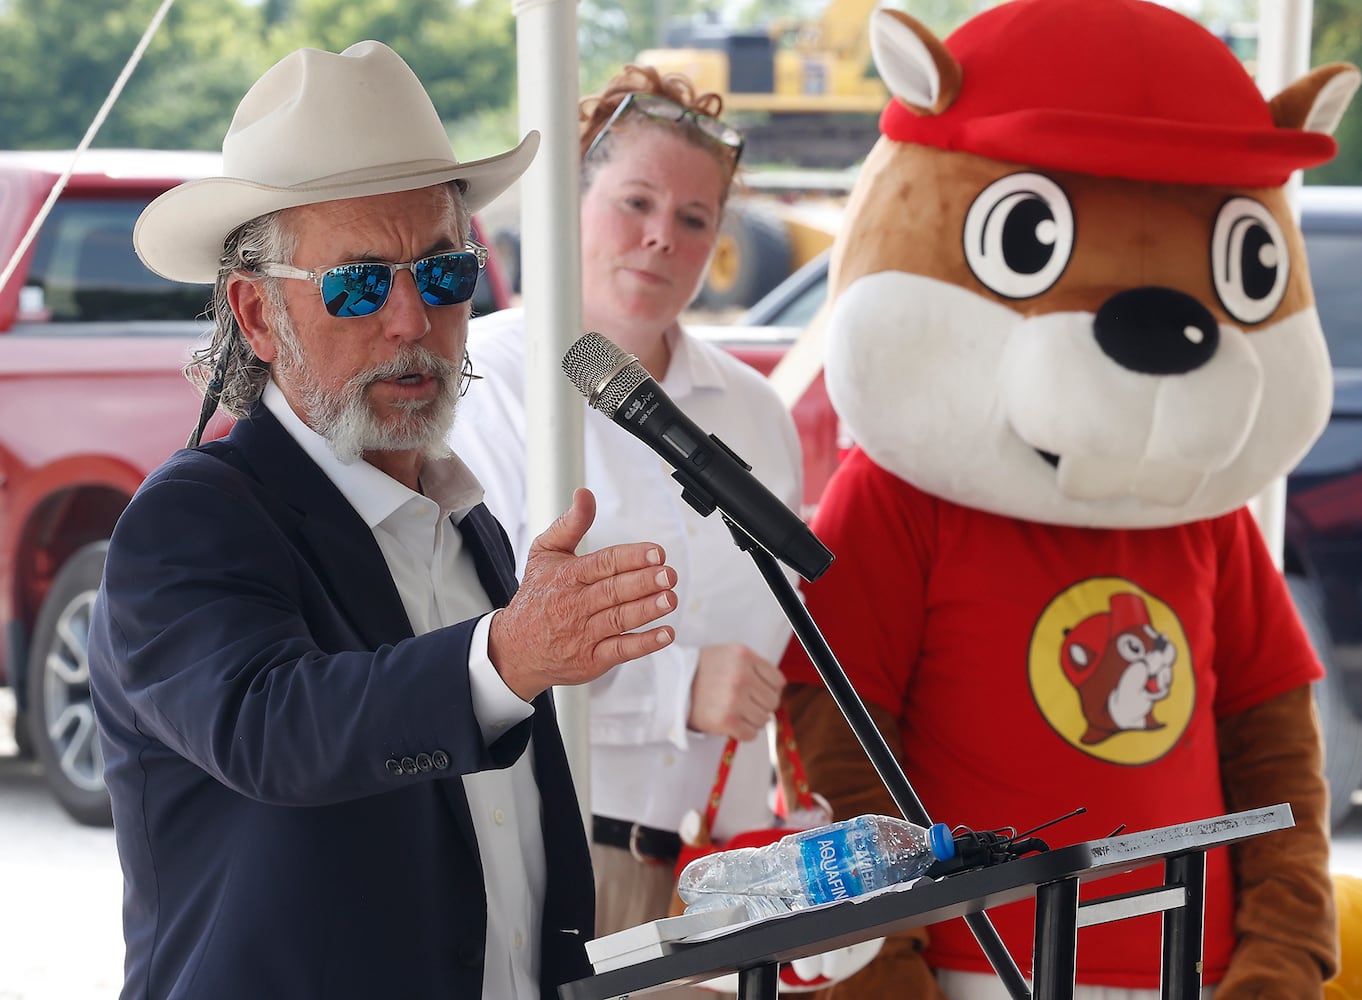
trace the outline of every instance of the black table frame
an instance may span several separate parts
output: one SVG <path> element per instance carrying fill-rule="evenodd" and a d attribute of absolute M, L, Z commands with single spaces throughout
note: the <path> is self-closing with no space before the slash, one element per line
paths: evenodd
<path fill-rule="evenodd" d="M 740 925 L 691 940 L 669 941 L 657 946 L 658 955 L 560 986 L 561 1000 L 611 1000 L 736 973 L 741 1000 L 776 1000 L 779 964 L 912 928 L 964 916 L 1035 895 L 1036 905 L 1033 1000 L 1073 1000 L 1078 928 L 1156 912 L 1163 912 L 1162 1000 L 1196 1000 L 1200 996 L 1206 850 L 1295 825 L 1289 805 L 1282 804 L 1205 820 L 1077 844 L 934 880 L 922 879 L 902 891 L 890 891 Z M 1164 862 L 1164 883 L 1146 890 L 1079 902 L 1079 884 L 1159 863 Z"/>

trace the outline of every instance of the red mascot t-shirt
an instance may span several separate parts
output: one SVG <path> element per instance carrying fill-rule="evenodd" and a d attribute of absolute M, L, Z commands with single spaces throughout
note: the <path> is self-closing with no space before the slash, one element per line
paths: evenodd
<path fill-rule="evenodd" d="M 1249 511 L 1167 528 L 1115 530 L 1039 524 L 986 513 L 927 495 L 853 451 L 834 477 L 820 503 L 813 527 L 837 558 L 825 575 L 804 587 L 807 607 L 861 697 L 893 711 L 900 723 L 905 771 L 932 819 L 953 826 L 1028 830 L 1082 806 L 1088 811 L 1040 834 L 1053 847 L 1111 836 L 1123 823 L 1129 833 L 1224 814 L 1215 726 L 1217 721 L 1320 678 L 1322 671 Z M 1077 981 L 1129 988 L 1158 988 L 1162 915 L 1158 913 L 1082 929 L 1078 935 Z M 1204 982 L 1222 979 L 1233 945 L 1233 889 L 1225 847 L 1207 852 Z M 934 967 L 990 972 L 992 968 L 962 919 L 933 926 L 927 960 Z M 1030 899 L 988 912 L 1022 971 L 1031 968 L 1035 905 Z M 1104 897 L 1161 883 L 1160 866 L 1084 884 L 1082 899 Z M 792 682 L 822 683 L 801 647 L 793 642 L 781 666 Z"/>

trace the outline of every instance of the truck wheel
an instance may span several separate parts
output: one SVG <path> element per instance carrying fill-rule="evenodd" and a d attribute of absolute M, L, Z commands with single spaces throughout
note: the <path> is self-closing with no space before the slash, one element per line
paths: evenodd
<path fill-rule="evenodd" d="M 31 760 L 35 757 L 34 745 L 29 724 L 27 711 L 21 710 L 16 712 L 14 728 L 14 739 L 17 750 L 17 754 L 20 759 Z"/>
<path fill-rule="evenodd" d="M 98 737 L 89 683 L 88 648 L 90 617 L 103 570 L 108 542 L 98 542 L 79 549 L 62 565 L 42 606 L 33 635 L 28 666 L 28 716 L 36 753 L 48 784 L 61 806 L 79 823 L 96 826 L 112 825 L 111 807 L 103 776 L 104 759 Z"/>
<path fill-rule="evenodd" d="M 1337 829 L 1351 810 L 1352 795 L 1362 784 L 1362 724 L 1351 708 L 1343 677 L 1334 662 L 1332 640 L 1322 615 L 1320 598 L 1316 590 L 1304 577 L 1292 574 L 1285 578 L 1294 603 L 1316 654 L 1325 668 L 1325 677 L 1314 685 L 1314 695 L 1323 733 L 1325 758 L 1324 769 L 1329 788 L 1331 828 Z"/>
<path fill-rule="evenodd" d="M 791 251 L 789 238 L 783 222 L 770 211 L 752 205 L 730 204 L 726 210 L 711 264 L 696 302 L 698 308 L 710 311 L 750 307 L 791 273 Z"/>

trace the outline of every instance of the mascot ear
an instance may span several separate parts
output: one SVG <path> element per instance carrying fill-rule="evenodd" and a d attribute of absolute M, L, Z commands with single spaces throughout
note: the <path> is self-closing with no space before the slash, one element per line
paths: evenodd
<path fill-rule="evenodd" d="M 960 65 L 937 37 L 916 19 L 897 10 L 880 9 L 873 14 L 871 24 L 871 44 L 874 61 L 890 90 L 898 100 L 919 115 L 938 115 L 950 107 L 959 95 L 962 73 Z"/>
<path fill-rule="evenodd" d="M 1358 70 L 1347 64 L 1336 63 L 1319 67 L 1296 81 L 1272 99 L 1269 104 L 1274 123 L 1280 128 L 1290 128 L 1332 135 L 1339 123 L 1362 78 Z"/>

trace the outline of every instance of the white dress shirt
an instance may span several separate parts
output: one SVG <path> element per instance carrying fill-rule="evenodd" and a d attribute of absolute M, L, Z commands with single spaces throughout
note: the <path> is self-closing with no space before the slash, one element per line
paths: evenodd
<path fill-rule="evenodd" d="M 580 549 L 586 551 L 621 542 L 651 541 L 660 544 L 678 575 L 678 608 L 660 621 L 675 628 L 676 641 L 662 650 L 613 669 L 590 685 L 591 794 L 593 813 L 675 832 L 688 809 L 704 809 L 726 739 L 689 730 L 690 690 L 702 646 L 741 642 L 770 661 L 778 662 L 792 630 L 749 555 L 739 549 L 718 514 L 703 518 L 683 500 L 670 466 L 650 448 L 583 401 L 585 482 L 597 497 L 597 517 Z M 507 529 L 521 568 L 532 540 L 546 525 L 528 525 L 525 437 L 523 311 L 503 310 L 471 322 L 468 347 L 475 371 L 482 376 L 462 399 L 451 442 L 486 488 L 486 504 Z M 799 510 L 803 470 L 794 420 L 763 376 L 720 349 L 682 333 L 670 339 L 671 361 L 661 387 L 703 430 L 716 435 L 753 467 L 753 474 L 792 509 Z M 715 826 L 717 837 L 771 824 L 768 796 L 772 774 L 767 743 L 760 738 L 739 747 Z"/>
<path fill-rule="evenodd" d="M 485 742 L 490 744 L 510 727 L 530 716 L 534 710 L 506 687 L 487 656 L 487 638 L 492 606 L 478 579 L 473 557 L 463 546 L 457 524 L 482 498 L 482 489 L 473 473 L 455 456 L 426 463 L 420 475 L 421 494 L 413 491 L 366 462 L 342 463 L 327 443 L 297 416 L 272 380 L 265 388 L 264 403 L 337 488 L 374 533 L 416 635 L 481 616 L 468 653 L 473 705 Z M 539 996 L 540 939 L 546 875 L 540 798 L 533 771 L 531 747 L 509 768 L 466 775 L 463 780 L 477 840 L 487 898 L 488 918 L 482 998 L 488 1000 Z"/>

